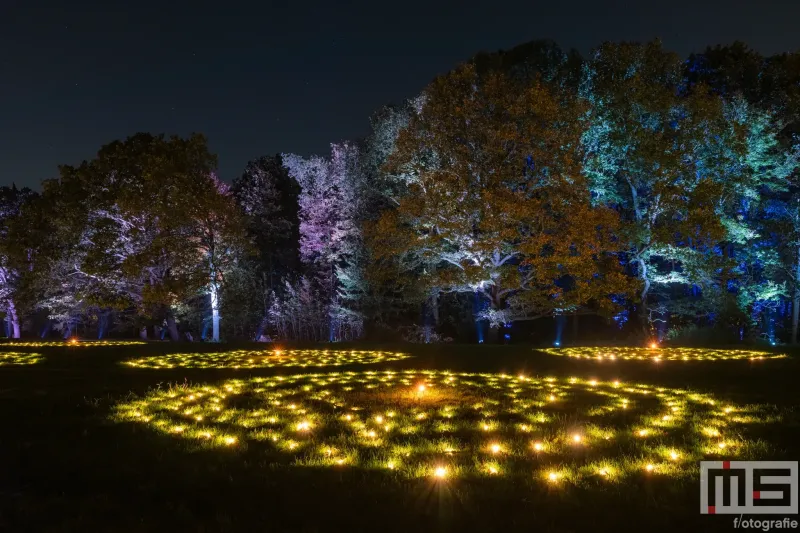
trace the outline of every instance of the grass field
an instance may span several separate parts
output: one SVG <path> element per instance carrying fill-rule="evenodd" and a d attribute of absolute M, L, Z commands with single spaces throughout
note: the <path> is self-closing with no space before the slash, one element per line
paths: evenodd
<path fill-rule="evenodd" d="M 250 346 L 153 343 L 143 345 L 7 346 L 15 355 L 0 366 L 0 448 L 4 467 L 1 479 L 0 531 L 668 531 L 731 530 L 733 516 L 700 516 L 696 464 L 699 459 L 799 459 L 800 421 L 797 411 L 798 358 L 669 360 L 661 361 L 561 357 L 521 346 L 352 346 L 360 355 L 317 352 L 310 360 L 334 366 L 295 366 L 286 346 L 279 365 Z M 406 353 L 405 358 L 364 355 L 371 350 Z M 241 350 L 239 357 L 214 355 L 226 349 Z"/>

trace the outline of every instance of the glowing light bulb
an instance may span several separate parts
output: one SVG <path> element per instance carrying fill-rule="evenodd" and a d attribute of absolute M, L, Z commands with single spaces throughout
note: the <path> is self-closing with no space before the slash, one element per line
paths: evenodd
<path fill-rule="evenodd" d="M 673 451 L 671 453 L 670 451 L 670 456 L 671 460 L 675 461 L 676 460 L 679 458 L 679 454 L 677 452 Z"/>
<path fill-rule="evenodd" d="M 723 441 L 722 441 L 718 443 L 718 447 L 721 449 L 722 449 L 726 448 L 727 444 Z"/>
<path fill-rule="evenodd" d="M 495 466 L 490 466 L 488 469 L 491 474 L 497 474 L 498 472 L 497 468 L 493 467 Z"/>
<path fill-rule="evenodd" d="M 649 346 L 652 349 L 654 349 L 658 348 L 658 343 L 656 342 L 651 342 Z"/>
<path fill-rule="evenodd" d="M 234 445 L 237 441 L 238 440 L 234 437 L 232 437 L 228 436 L 230 437 L 225 437 L 224 442 L 227 445 Z"/>
<path fill-rule="evenodd" d="M 395 465 L 396 466 L 394 462 L 391 461 L 387 463 L 387 468 L 392 469 L 392 470 L 395 469 Z"/>
<path fill-rule="evenodd" d="M 579 434 L 574 434 L 572 437 L 573 442 L 578 443 L 580 443 L 582 440 L 582 436 Z"/>
<path fill-rule="evenodd" d="M 550 482 L 555 482 L 558 480 L 559 476 L 556 472 L 551 472 L 548 474 L 548 478 Z"/>
<path fill-rule="evenodd" d="M 556 396 L 551 394 L 548 398 L 548 400 L 552 402 L 556 400 Z"/>
<path fill-rule="evenodd" d="M 653 464 L 647 464 L 645 468 L 648 472 L 652 472 L 654 469 L 655 468 Z"/>
<path fill-rule="evenodd" d="M 599 474 L 603 476 L 607 476 L 608 474 L 607 470 L 604 468 L 599 470 Z"/>
<path fill-rule="evenodd" d="M 445 478 L 447 475 L 447 469 L 443 467 L 437 467 L 434 472 L 435 477 L 441 479 Z"/>
<path fill-rule="evenodd" d="M 419 393 L 423 393 L 426 389 L 426 386 L 421 384 L 421 385 L 418 386 L 417 389 Z"/>
<path fill-rule="evenodd" d="M 499 444 L 495 443 L 490 446 L 491 452 L 495 454 L 499 453 L 501 450 L 501 448 Z"/>
<path fill-rule="evenodd" d="M 540 442 L 536 442 L 532 444 L 535 451 L 541 451 L 543 448 L 543 444 Z"/>
<path fill-rule="evenodd" d="M 383 417 L 379 415 L 375 417 L 376 422 L 380 423 L 379 424 L 383 422 Z"/>
<path fill-rule="evenodd" d="M 648 431 L 644 429 L 640 430 L 639 429 L 638 434 L 641 438 L 642 437 L 646 436 L 648 433 Z"/>
<path fill-rule="evenodd" d="M 589 384 L 592 386 L 596 386 L 598 382 L 595 380 L 591 380 Z"/>

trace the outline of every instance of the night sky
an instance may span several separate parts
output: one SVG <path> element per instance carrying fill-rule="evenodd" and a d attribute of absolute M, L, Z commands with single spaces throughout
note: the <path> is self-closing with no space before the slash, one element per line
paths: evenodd
<path fill-rule="evenodd" d="M 327 154 L 330 142 L 361 137 L 368 131 L 368 116 L 380 106 L 413 97 L 434 77 L 480 51 L 497 51 L 534 39 L 552 38 L 564 48 L 574 47 L 585 53 L 603 40 L 648 40 L 659 36 L 669 48 L 684 55 L 708 45 L 742 40 L 764 54 L 800 49 L 796 31 L 800 2 L 761 0 L 641 2 L 601 2 L 594 0 L 550 1 L 412 1 L 307 2 L 139 0 L 135 2 L 0 0 L 0 183 L 38 187 L 40 180 L 56 176 L 58 163 L 76 164 L 93 156 L 101 145 L 140 131 L 186 134 L 195 131 L 207 134 L 211 149 L 219 155 L 220 176 L 228 181 L 239 175 L 248 159 L 280 152 Z"/>

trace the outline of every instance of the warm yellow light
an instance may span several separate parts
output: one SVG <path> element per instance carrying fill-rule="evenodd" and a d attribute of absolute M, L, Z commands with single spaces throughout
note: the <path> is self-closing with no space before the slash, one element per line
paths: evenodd
<path fill-rule="evenodd" d="M 225 444 L 231 446 L 229 445 L 234 445 L 237 441 L 238 440 L 234 437 L 230 437 L 230 436 L 224 439 Z"/>
<path fill-rule="evenodd" d="M 381 423 L 383 422 L 383 417 L 379 415 L 375 417 L 376 422 L 380 424 Z"/>
<path fill-rule="evenodd" d="M 552 401 L 551 402 L 556 400 L 556 396 L 551 394 L 548 399 L 550 400 L 548 401 Z"/>
<path fill-rule="evenodd" d="M 653 464 L 647 464 L 645 468 L 648 472 L 652 472 L 654 469 L 655 468 Z"/>
<path fill-rule="evenodd" d="M 421 384 L 417 388 L 418 392 L 422 393 L 426 390 L 426 386 Z"/>
<path fill-rule="evenodd" d="M 638 431 L 638 435 L 641 437 L 647 436 L 648 432 L 647 430 L 643 429 Z"/>
<path fill-rule="evenodd" d="M 490 466 L 488 469 L 491 474 L 497 474 L 498 472 L 497 468 L 493 467 L 495 466 Z"/>
<path fill-rule="evenodd" d="M 722 449 L 726 448 L 727 444 L 723 441 L 722 441 L 718 443 L 718 447 L 721 449 Z"/>
<path fill-rule="evenodd" d="M 670 453 L 670 458 L 674 461 L 678 459 L 679 458 L 679 454 L 677 452 L 673 451 L 671 452 Z"/>
<path fill-rule="evenodd" d="M 658 347 L 658 343 L 656 342 L 651 342 L 650 344 L 650 348 L 653 349 L 659 348 Z"/>
<path fill-rule="evenodd" d="M 305 431 L 309 429 L 310 428 L 310 424 L 308 421 L 305 421 L 298 423 L 296 427 L 298 431 Z"/>
<path fill-rule="evenodd" d="M 559 477 L 558 473 L 554 472 L 550 472 L 548 475 L 548 478 L 550 482 L 555 482 L 557 481 Z"/>
<path fill-rule="evenodd" d="M 395 469 L 395 465 L 396 466 L 394 462 L 391 461 L 387 463 L 387 468 L 391 469 Z"/>
<path fill-rule="evenodd" d="M 533 445 L 534 450 L 537 451 L 541 451 L 543 448 L 543 444 L 540 442 L 534 442 Z"/>
<path fill-rule="evenodd" d="M 582 440 L 582 436 L 579 434 L 575 434 L 572 436 L 572 440 L 576 443 L 580 443 Z"/>
<path fill-rule="evenodd" d="M 435 477 L 438 478 L 442 479 L 446 477 L 447 475 L 447 469 L 444 467 L 437 467 L 434 472 Z"/>
<path fill-rule="evenodd" d="M 495 443 L 490 446 L 490 448 L 492 453 L 496 454 L 500 452 L 501 451 L 501 447 L 499 444 Z"/>

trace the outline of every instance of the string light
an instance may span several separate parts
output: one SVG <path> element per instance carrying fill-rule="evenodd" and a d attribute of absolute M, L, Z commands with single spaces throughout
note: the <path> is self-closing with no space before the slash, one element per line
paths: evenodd
<path fill-rule="evenodd" d="M 184 368 L 232 368 L 236 369 L 294 367 L 318 367 L 383 363 L 409 358 L 410 355 L 401 353 L 377 351 L 288 350 L 284 351 L 279 350 L 271 351 L 234 350 L 225 352 L 164 354 L 125 361 L 121 364 L 133 367 L 157 369 Z M 81 345 L 91 345 L 85 342 Z"/>
<path fill-rule="evenodd" d="M 37 353 L 7 352 L 0 353 L 0 366 L 27 365 L 31 365 L 36 364 L 44 360 L 44 358 L 41 354 Z"/>
<path fill-rule="evenodd" d="M 685 361 L 695 361 L 758 360 L 786 358 L 785 354 L 747 350 L 733 350 L 683 347 L 671 347 L 665 348 L 659 347 L 657 343 L 651 343 L 647 348 L 631 347 L 617 347 L 611 348 L 595 347 L 546 348 L 540 350 L 549 354 L 589 360 L 603 361 L 607 359 L 612 361 L 619 360 L 651 360 L 655 362 L 680 360 Z"/>
<path fill-rule="evenodd" d="M 446 478 L 455 475 L 519 474 L 527 468 L 543 467 L 545 481 L 551 472 L 560 480 L 566 470 L 547 470 L 549 461 L 574 464 L 569 480 L 598 475 L 617 480 L 618 473 L 648 466 L 629 462 L 625 457 L 653 453 L 653 444 L 636 439 L 620 441 L 619 446 L 598 446 L 576 454 L 569 446 L 611 439 L 617 432 L 646 437 L 654 432 L 649 428 L 632 428 L 613 413 L 621 406 L 630 406 L 629 414 L 658 427 L 659 454 L 669 461 L 669 468 L 653 467 L 660 475 L 684 475 L 692 469 L 690 461 L 677 462 L 681 454 L 669 444 L 695 439 L 693 445 L 709 454 L 747 449 L 737 439 L 735 448 L 719 436 L 719 427 L 734 428 L 758 419 L 756 406 L 739 407 L 718 402 L 707 394 L 633 383 L 623 385 L 616 381 L 525 377 L 419 370 L 352 372 L 230 379 L 217 385 L 182 386 L 154 391 L 142 398 L 120 404 L 113 409 L 116 420 L 141 424 L 209 449 L 260 441 L 281 453 L 273 460 L 312 465 L 358 464 L 356 457 L 386 457 L 376 464 L 405 476 L 436 475 L 436 468 L 445 468 Z M 513 459 L 507 466 L 485 461 L 487 455 L 507 454 Z M 451 465 L 430 465 L 432 453 L 447 454 Z M 549 394 L 559 394 L 562 401 L 557 407 L 541 401 Z M 530 440 L 531 430 L 538 435 L 556 435 L 552 440 Z M 346 442 L 349 449 L 343 456 L 332 447 Z M 494 438 L 487 442 L 474 437 L 489 431 Z M 584 469 L 585 453 L 598 464 Z M 417 397 L 418 385 L 425 384 L 427 396 Z M 721 419 L 720 415 L 729 409 L 738 416 Z M 394 458 L 403 457 L 403 469 Z M 474 422 L 476 413 L 486 418 Z M 364 465 L 377 466 L 370 458 Z M 564 406 L 572 412 L 564 418 Z M 517 453 L 526 447 L 533 453 Z M 431 424 L 419 423 L 430 418 Z"/>

